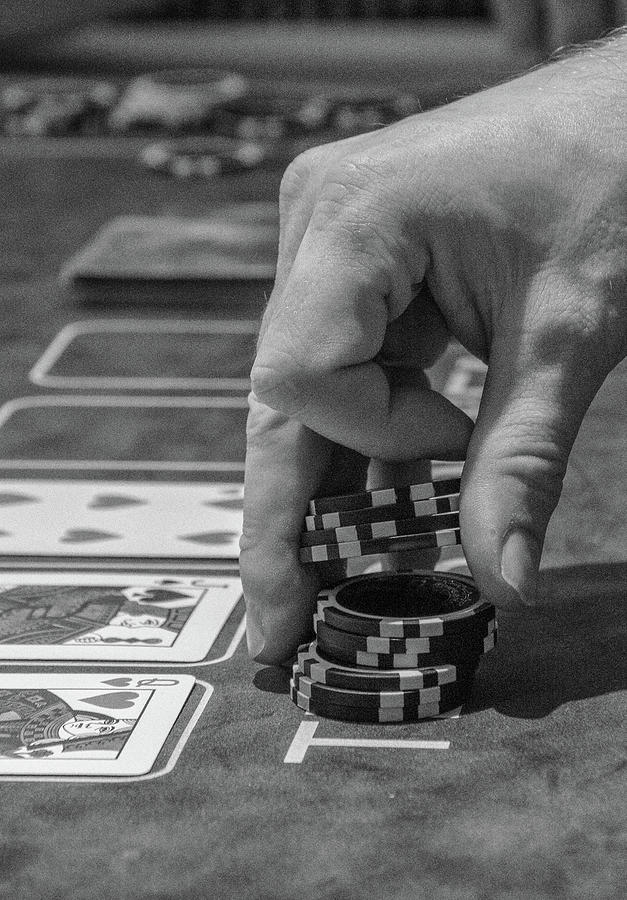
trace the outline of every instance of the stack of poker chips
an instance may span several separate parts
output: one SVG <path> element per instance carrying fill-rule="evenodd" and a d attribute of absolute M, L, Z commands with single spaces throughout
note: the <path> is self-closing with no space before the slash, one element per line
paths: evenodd
<path fill-rule="evenodd" d="M 310 500 L 309 513 L 305 518 L 305 530 L 301 535 L 299 556 L 302 563 L 313 563 L 400 551 L 417 551 L 460 543 L 459 514 L 459 496 L 460 478 L 455 478 L 427 483 Z"/>
<path fill-rule="evenodd" d="M 497 625 L 494 606 L 482 600 L 471 578 L 463 575 L 420 570 L 397 572 L 380 572 L 356 576 L 320 593 L 314 622 L 316 640 L 299 648 L 290 687 L 292 701 L 303 710 L 330 718 L 363 722 L 408 722 L 438 716 L 460 707 L 470 694 L 473 677 L 482 656 L 495 646 Z M 312 500 L 301 542 L 301 561 L 317 562 L 409 550 L 415 551 L 459 543 L 458 501 L 459 478 L 427 484 Z"/>

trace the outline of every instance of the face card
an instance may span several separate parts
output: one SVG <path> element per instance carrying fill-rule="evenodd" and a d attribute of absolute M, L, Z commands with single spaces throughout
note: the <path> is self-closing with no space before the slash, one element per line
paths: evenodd
<path fill-rule="evenodd" d="M 211 484 L 196 482 L 190 484 L 134 481 L 40 480 L 0 479 L 0 554 L 7 556 L 42 556 L 181 559 L 238 558 L 242 519 L 243 485 L 230 483 Z"/>
<path fill-rule="evenodd" d="M 195 680 L 191 675 L 81 674 L 31 673 L 0 675 L 0 775 L 39 775 L 128 776 L 145 774 L 151 770 L 164 743 L 194 686 Z"/>
<path fill-rule="evenodd" d="M 235 576 L 185 576 L 89 572 L 0 572 L 0 660 L 49 660 L 194 662 L 204 660 L 218 635 L 240 599 L 242 592 L 240 579 Z"/>

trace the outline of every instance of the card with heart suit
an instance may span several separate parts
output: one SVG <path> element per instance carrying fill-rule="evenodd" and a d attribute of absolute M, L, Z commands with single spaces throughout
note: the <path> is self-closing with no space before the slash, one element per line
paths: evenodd
<path fill-rule="evenodd" d="M 0 480 L 0 554 L 7 556 L 177 559 L 236 559 L 239 554 L 239 539 L 242 528 L 243 485 L 235 483 L 165 483 L 161 482 L 15 479 Z"/>
<path fill-rule="evenodd" d="M 204 575 L 186 576 L 126 573 L 63 571 L 0 572 L 0 660 L 48 660 L 194 662 L 204 660 L 242 595 L 241 582 L 237 575 Z"/>
<path fill-rule="evenodd" d="M 0 674 L 0 775 L 44 775 L 129 776 L 149 773 L 196 682 L 191 675 L 96 674 L 92 673 L 63 674 L 47 673 Z"/>

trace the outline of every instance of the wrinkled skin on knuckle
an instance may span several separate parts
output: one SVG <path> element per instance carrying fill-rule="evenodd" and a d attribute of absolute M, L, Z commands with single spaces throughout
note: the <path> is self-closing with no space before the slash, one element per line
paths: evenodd
<path fill-rule="evenodd" d="M 571 434 L 566 435 L 563 428 L 554 424 L 549 426 L 538 411 L 529 410 L 525 416 L 518 415 L 514 421 L 500 423 L 498 432 L 485 450 L 491 457 L 491 477 L 494 483 L 503 485 L 512 484 L 514 490 L 523 483 L 532 500 L 531 506 L 543 514 L 542 519 L 553 511 L 559 499 L 568 462 Z M 528 525 L 534 527 L 535 521 Z"/>
<path fill-rule="evenodd" d="M 251 384 L 252 390 L 258 400 L 272 409 L 287 415 L 293 415 L 300 409 L 305 381 L 302 370 L 296 378 L 296 369 L 282 366 L 277 357 L 274 361 L 260 362 L 255 363 L 251 372 Z"/>
<path fill-rule="evenodd" d="M 312 222 L 313 227 L 319 224 L 323 228 L 336 221 L 373 221 L 373 215 L 387 207 L 390 195 L 386 167 L 365 154 L 344 157 L 329 167 L 319 192 Z"/>
<path fill-rule="evenodd" d="M 321 163 L 321 150 L 317 148 L 312 148 L 300 154 L 287 167 L 282 178 L 279 193 L 279 203 L 282 216 L 288 212 L 291 208 L 307 191 L 310 186 L 314 174 L 318 169 Z"/>

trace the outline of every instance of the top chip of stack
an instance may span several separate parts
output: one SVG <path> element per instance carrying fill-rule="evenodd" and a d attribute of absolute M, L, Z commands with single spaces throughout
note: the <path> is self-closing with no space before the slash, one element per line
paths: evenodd
<path fill-rule="evenodd" d="M 309 504 L 309 513 L 315 515 L 342 510 L 346 510 L 386 505 L 423 500 L 435 497 L 449 495 L 459 492 L 460 484 L 460 477 L 405 486 L 371 490 L 349 494 L 318 498 L 312 499 Z"/>

